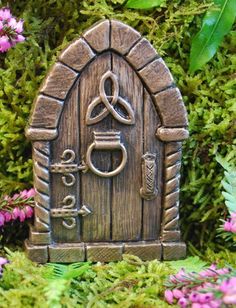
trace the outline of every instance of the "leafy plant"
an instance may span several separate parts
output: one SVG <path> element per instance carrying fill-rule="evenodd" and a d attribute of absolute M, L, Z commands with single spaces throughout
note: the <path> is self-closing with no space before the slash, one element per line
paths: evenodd
<path fill-rule="evenodd" d="M 217 162 L 224 168 L 224 178 L 221 182 L 223 187 L 225 191 L 222 192 L 223 195 L 225 199 L 225 203 L 230 214 L 236 213 L 236 167 L 233 167 L 228 160 L 218 155 L 216 157 Z"/>
<path fill-rule="evenodd" d="M 128 0 L 125 5 L 127 8 L 140 9 L 150 9 L 156 7 L 162 6 L 162 5 L 166 4 L 166 0 Z"/>
<path fill-rule="evenodd" d="M 218 6 L 218 10 L 214 7 L 209 9 L 205 16 L 203 20 L 201 29 L 194 38 L 192 42 L 191 50 L 190 55 L 190 72 L 192 73 L 199 69 L 212 58 L 215 54 L 224 37 L 231 29 L 235 19 L 236 13 L 236 4 L 235 0 L 214 0 L 214 3 Z"/>

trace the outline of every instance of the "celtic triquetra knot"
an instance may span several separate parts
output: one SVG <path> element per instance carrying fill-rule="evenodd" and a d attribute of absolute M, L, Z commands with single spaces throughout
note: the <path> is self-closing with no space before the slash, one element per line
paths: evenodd
<path fill-rule="evenodd" d="M 86 124 L 89 125 L 95 124 L 103 120 L 109 113 L 118 121 L 124 124 L 131 125 L 135 123 L 134 111 L 132 109 L 129 103 L 125 101 L 122 97 L 119 96 L 119 89 L 118 80 L 116 75 L 110 71 L 107 71 L 102 77 L 99 86 L 99 96 L 94 99 L 88 107 L 86 115 Z M 108 96 L 105 92 L 105 81 L 108 79 L 112 80 L 114 92 L 112 96 Z M 102 109 L 96 116 L 92 117 L 93 112 L 95 107 L 103 102 L 105 108 Z M 122 115 L 115 109 L 115 105 L 119 105 L 118 104 L 122 106 L 127 113 L 127 117 Z"/>

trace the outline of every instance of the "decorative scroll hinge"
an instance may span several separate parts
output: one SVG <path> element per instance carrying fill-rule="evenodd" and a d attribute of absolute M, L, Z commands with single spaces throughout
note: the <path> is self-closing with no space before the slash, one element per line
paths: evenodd
<path fill-rule="evenodd" d="M 79 210 L 75 209 L 67 209 L 63 208 L 51 209 L 51 217 L 59 218 L 76 217 L 80 215 L 84 217 L 90 214 L 92 214 L 92 211 L 85 205 L 83 205 Z"/>
<path fill-rule="evenodd" d="M 80 164 L 81 165 L 73 164 L 57 163 L 50 166 L 50 171 L 53 173 L 60 173 L 64 174 L 65 173 L 72 173 L 80 171 L 85 172 L 83 173 L 87 172 L 88 168 L 84 161 Z"/>
<path fill-rule="evenodd" d="M 156 154 L 148 153 L 146 153 L 146 154 L 142 156 L 142 187 L 140 190 L 141 197 L 147 200 L 151 200 L 155 198 L 157 196 L 158 192 L 158 191 L 156 187 L 156 175 L 157 171 L 156 160 Z"/>

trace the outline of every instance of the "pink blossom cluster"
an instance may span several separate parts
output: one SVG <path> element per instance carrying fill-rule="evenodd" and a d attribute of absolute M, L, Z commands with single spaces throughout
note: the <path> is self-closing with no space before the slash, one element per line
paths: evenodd
<path fill-rule="evenodd" d="M 227 219 L 224 223 L 223 227 L 224 231 L 230 232 L 232 233 L 236 233 L 236 212 L 234 213 L 232 213 L 229 219 Z"/>
<path fill-rule="evenodd" d="M 34 212 L 33 209 L 33 202 L 34 204 L 33 198 L 35 195 L 35 191 L 33 188 L 29 190 L 24 190 L 22 191 L 18 194 L 14 194 L 13 197 L 5 196 L 3 200 L 1 201 L 0 202 L 0 227 L 4 226 L 6 222 L 19 219 L 21 223 L 22 222 L 26 219 L 32 217 Z"/>
<path fill-rule="evenodd" d="M 21 42 L 25 40 L 25 37 L 21 34 L 23 31 L 23 20 L 21 20 L 17 21 L 15 17 L 13 16 L 8 8 L 3 8 L 1 9 L 0 10 L 0 52 L 5 52 L 11 48 L 11 47 L 16 45 L 16 43 Z"/>
<path fill-rule="evenodd" d="M 10 263 L 9 262 L 6 258 L 0 257 L 0 279 L 2 276 L 3 271 L 3 267 L 6 263 Z"/>
<path fill-rule="evenodd" d="M 227 268 L 217 269 L 215 264 L 213 264 L 208 268 L 198 273 L 193 272 L 188 274 L 183 268 L 175 275 L 170 276 L 167 285 L 170 289 L 166 290 L 164 295 L 166 300 L 169 304 L 178 304 L 182 308 L 211 308 L 230 307 L 236 303 L 236 273 L 231 272 L 231 270 Z"/>

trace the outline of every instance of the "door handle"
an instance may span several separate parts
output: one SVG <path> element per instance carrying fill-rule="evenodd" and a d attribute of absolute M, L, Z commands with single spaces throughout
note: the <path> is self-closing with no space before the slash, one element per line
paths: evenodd
<path fill-rule="evenodd" d="M 89 169 L 95 174 L 102 177 L 109 178 L 107 177 L 112 177 L 120 173 L 124 168 L 127 162 L 127 152 L 125 146 L 121 143 L 120 136 L 120 132 L 93 132 L 94 136 L 94 140 L 93 142 L 88 148 L 86 155 L 86 163 Z M 115 170 L 111 171 L 102 171 L 96 168 L 93 163 L 92 160 L 91 155 L 94 150 L 121 150 L 122 154 L 122 159 L 120 164 Z"/>

